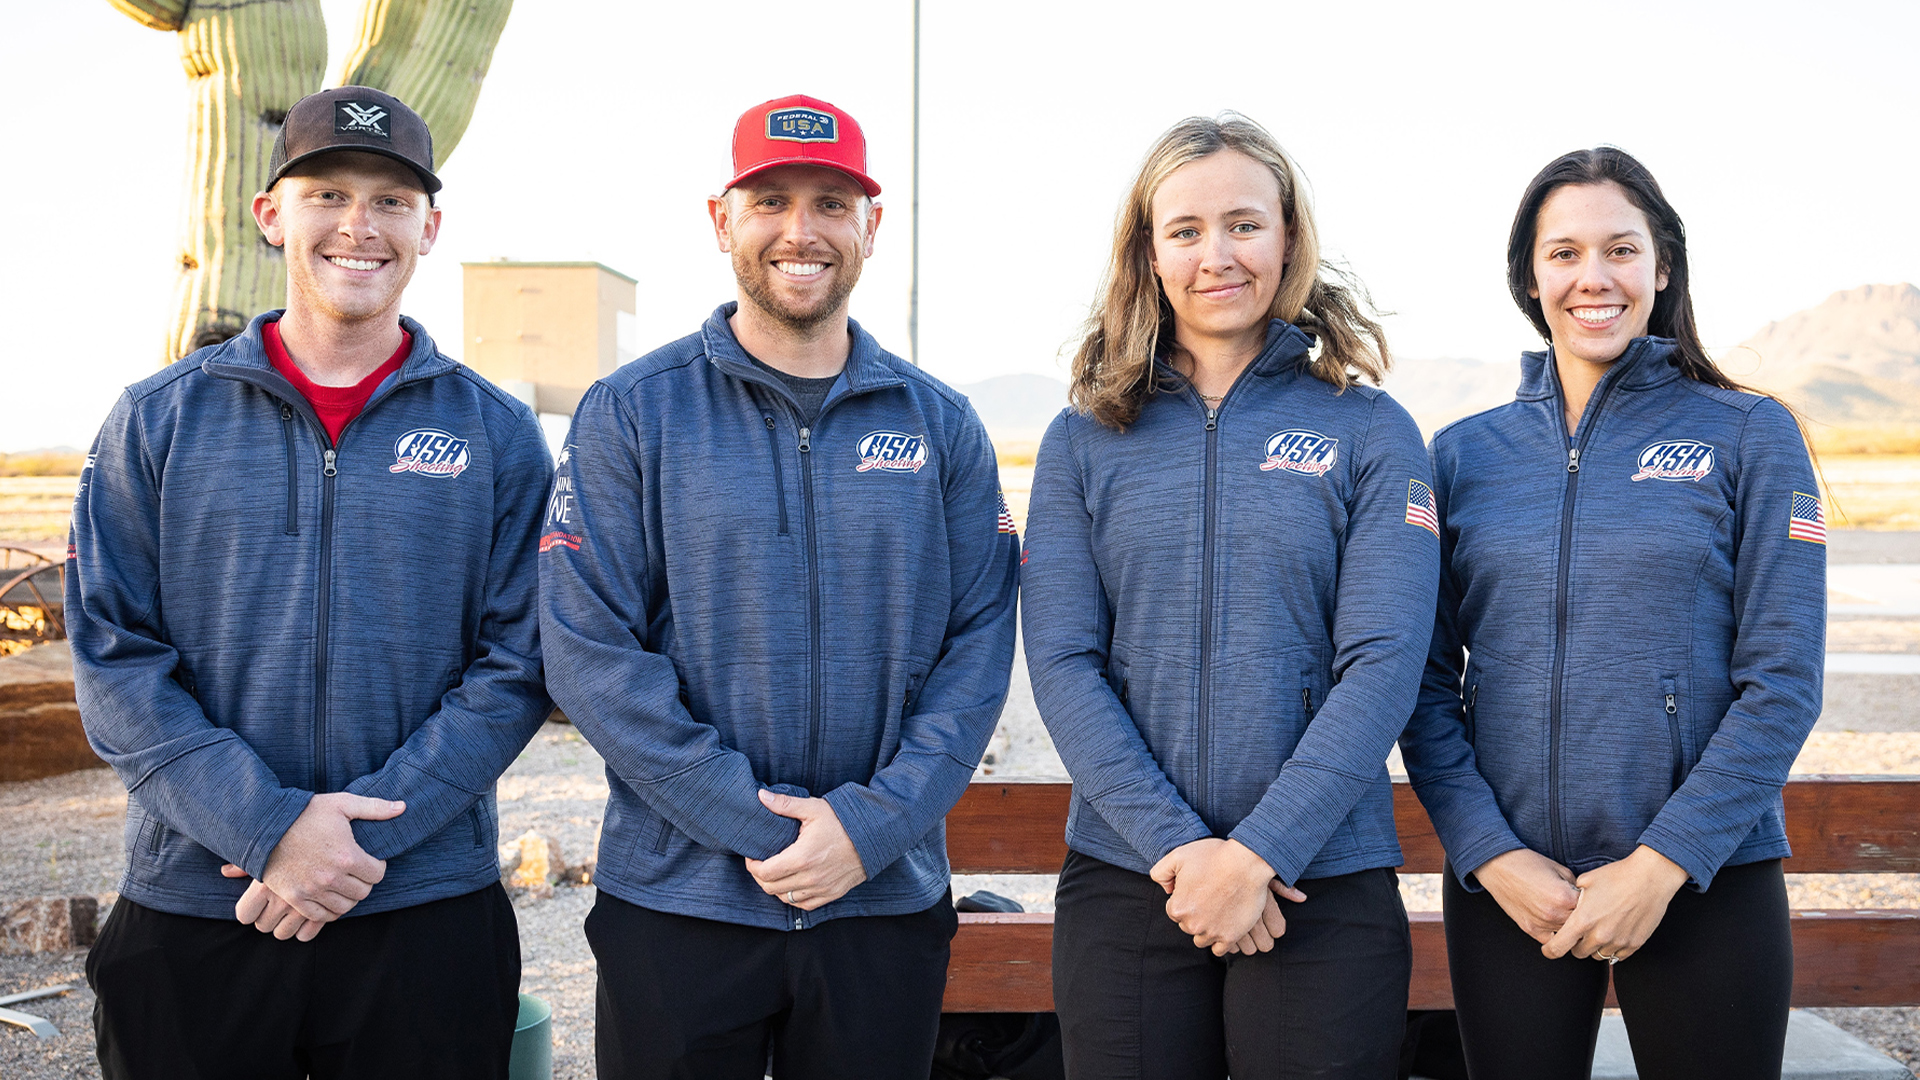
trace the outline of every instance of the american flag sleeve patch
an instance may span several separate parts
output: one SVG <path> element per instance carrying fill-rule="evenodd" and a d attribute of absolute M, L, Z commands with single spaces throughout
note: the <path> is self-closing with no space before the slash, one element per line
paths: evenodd
<path fill-rule="evenodd" d="M 1015 523 L 1003 493 L 999 493 L 998 498 L 998 533 L 1014 535 L 1016 531 Z"/>
<path fill-rule="evenodd" d="M 1437 508 L 1433 494 L 1428 485 L 1416 479 L 1410 479 L 1405 521 L 1410 524 L 1424 528 L 1438 537 Z"/>
<path fill-rule="evenodd" d="M 1818 496 L 1797 492 L 1792 494 L 1788 534 L 1792 538 L 1826 545 L 1826 524 L 1821 500 Z"/>

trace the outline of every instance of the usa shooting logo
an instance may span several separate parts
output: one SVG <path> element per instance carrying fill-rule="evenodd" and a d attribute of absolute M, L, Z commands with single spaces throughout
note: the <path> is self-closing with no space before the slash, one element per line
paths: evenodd
<path fill-rule="evenodd" d="M 883 430 L 870 432 L 859 440 L 857 448 L 860 460 L 855 472 L 886 471 L 917 473 L 928 461 L 924 437 Z"/>
<path fill-rule="evenodd" d="M 837 118 L 831 113 L 804 107 L 794 107 L 771 111 L 766 118 L 766 137 L 770 140 L 805 142 L 837 142 Z"/>
<path fill-rule="evenodd" d="M 384 122 L 389 114 L 380 105 L 338 100 L 336 104 L 336 134 L 370 135 L 383 139 L 390 139 L 390 134 Z"/>
<path fill-rule="evenodd" d="M 448 478 L 457 477 L 470 464 L 469 441 L 437 429 L 415 429 L 400 436 L 395 445 L 396 462 L 389 467 L 392 474 L 412 472 L 429 476 Z"/>
<path fill-rule="evenodd" d="M 1301 429 L 1292 429 L 1279 432 L 1270 437 L 1266 445 L 1267 458 L 1259 467 L 1261 471 L 1283 470 L 1314 476 L 1321 476 L 1336 465 L 1338 457 L 1338 439 L 1327 437 L 1317 432 Z"/>
<path fill-rule="evenodd" d="M 1657 442 L 1644 448 L 1638 458 L 1638 471 L 1630 478 L 1635 483 L 1649 478 L 1667 481 L 1698 481 L 1711 473 L 1715 464 L 1715 450 L 1711 445 L 1695 440 L 1680 439 Z"/>

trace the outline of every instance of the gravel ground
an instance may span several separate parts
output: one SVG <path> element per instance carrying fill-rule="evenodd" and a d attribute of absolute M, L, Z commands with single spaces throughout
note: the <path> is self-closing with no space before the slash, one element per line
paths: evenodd
<path fill-rule="evenodd" d="M 108 894 L 118 881 L 123 855 L 120 827 L 126 796 L 111 771 L 95 769 L 32 782 L 0 784 L 0 904 L 26 896 Z M 523 949 L 523 989 L 553 1004 L 554 1076 L 560 1080 L 592 1078 L 593 958 L 579 929 L 595 895 L 590 887 L 560 887 L 550 900 L 515 897 Z M 570 726 L 549 723 L 499 782 L 503 841 L 534 828 L 558 840 L 563 858 L 574 864 L 594 853 L 607 787 L 601 759 Z M 67 981 L 79 988 L 70 994 L 20 1007 L 55 1022 L 63 1035 L 43 1044 L 19 1028 L 0 1028 L 0 1078 L 24 1080 L 99 1076 L 92 1057 L 91 994 L 84 988 L 83 953 L 0 958 L 0 994 Z M 1795 764 L 1796 773 L 1920 773 L 1920 732 L 1817 731 Z M 1065 772 L 1033 708 L 1023 662 L 1017 662 L 1010 704 L 981 769 L 982 776 L 1061 778 Z M 1920 907 L 1920 875 L 1793 875 L 1788 888 L 1795 907 Z M 1920 1009 L 1816 1009 L 1819 1014 L 1912 1066 L 1920 1068 Z M 1049 874 L 956 877 L 956 896 L 984 888 L 1018 899 L 1031 910 L 1051 910 L 1053 879 Z M 1851 635 L 1847 651 L 1920 651 L 1920 634 L 1904 619 L 1876 627 L 1864 621 L 1834 624 Z M 1403 895 L 1412 911 L 1438 908 L 1437 876 L 1403 876 Z"/>

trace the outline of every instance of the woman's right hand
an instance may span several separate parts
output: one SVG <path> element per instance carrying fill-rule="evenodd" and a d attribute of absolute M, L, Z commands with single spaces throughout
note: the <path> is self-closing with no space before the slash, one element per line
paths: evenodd
<path fill-rule="evenodd" d="M 1544 946 L 1573 913 L 1581 895 L 1574 883 L 1575 876 L 1570 869 L 1530 849 L 1519 848 L 1495 857 L 1474 870 L 1473 875 L 1523 931 Z"/>

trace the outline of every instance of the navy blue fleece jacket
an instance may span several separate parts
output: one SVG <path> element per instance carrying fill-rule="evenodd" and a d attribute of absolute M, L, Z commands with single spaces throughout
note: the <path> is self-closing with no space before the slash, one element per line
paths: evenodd
<path fill-rule="evenodd" d="M 803 425 L 788 387 L 752 363 L 731 332 L 727 303 L 697 333 L 632 362 L 594 385 L 580 403 L 551 497 L 541 555 L 543 641 L 553 695 L 606 760 L 610 789 L 596 884 L 614 896 L 649 909 L 775 929 L 802 929 L 837 917 L 922 911 L 948 894 L 944 817 L 963 792 L 993 730 L 1007 691 L 1014 635 L 1017 539 L 1002 509 L 994 450 L 966 398 L 883 350 L 855 323 L 846 366 L 813 423 Z M 768 859 L 797 838 L 797 823 L 764 808 L 759 789 L 825 798 L 849 835 L 869 879 L 838 900 L 806 913 L 762 892 L 742 858 Z"/>
<path fill-rule="evenodd" d="M 220 876 L 226 861 L 259 878 L 273 849 L 314 793 L 344 791 L 408 803 L 396 819 L 353 823 L 359 845 L 388 864 L 385 877 L 351 914 L 390 910 L 467 893 L 497 880 L 495 782 L 549 713 L 537 637 L 535 544 L 552 459 L 529 409 L 442 354 L 418 324 L 403 318 L 413 350 L 333 444 L 301 394 L 270 366 L 260 332 L 272 311 L 229 342 L 203 349 L 126 390 L 98 434 L 75 502 L 65 601 L 79 706 L 90 743 L 129 788 L 123 895 L 145 906 L 184 915 L 229 919 L 246 882 Z"/>
<path fill-rule="evenodd" d="M 1233 837 L 1263 857 L 1286 883 L 1400 863 L 1385 759 L 1413 706 L 1426 649 L 1438 547 L 1427 513 L 1427 463 L 1417 428 L 1405 411 L 1378 389 L 1354 386 L 1341 393 L 1307 371 L 1308 335 L 1276 320 L 1263 351 L 1212 411 L 1189 389 L 1149 395 L 1136 423 L 1122 433 L 1069 410 L 1056 419 L 1041 445 L 1032 492 L 1023 580 L 1023 636 L 1038 706 L 1075 784 L 1066 836 L 1073 849 L 1141 873 L 1180 844 L 1209 836 Z"/>
<path fill-rule="evenodd" d="M 1639 337 L 1602 377 L 1570 441 L 1551 354 L 1527 353 L 1517 400 L 1443 428 L 1431 444 L 1445 565 L 1420 705 L 1401 742 L 1406 768 L 1464 885 L 1486 860 L 1524 845 L 1581 873 L 1622 858 L 1644 843 L 1686 869 L 1695 888 L 1705 890 L 1721 867 L 1787 856 L 1780 787 L 1820 711 L 1825 627 L 1825 544 L 1814 473 L 1793 416 L 1772 398 L 1711 387 L 1680 375 L 1667 340 Z"/>

